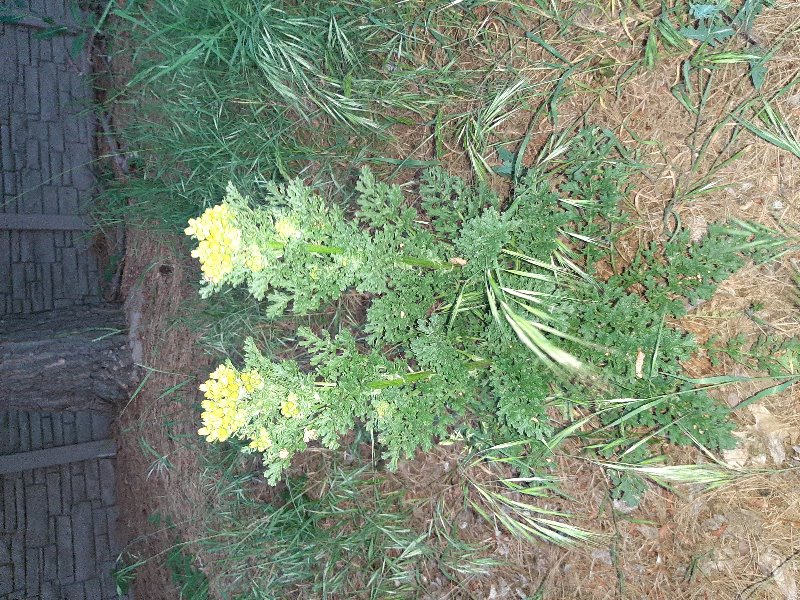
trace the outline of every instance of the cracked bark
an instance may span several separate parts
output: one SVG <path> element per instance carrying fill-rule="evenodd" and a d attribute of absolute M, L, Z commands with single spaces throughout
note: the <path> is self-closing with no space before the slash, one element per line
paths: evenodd
<path fill-rule="evenodd" d="M 97 410 L 111 413 L 129 398 L 135 384 L 135 373 L 129 347 L 124 315 L 120 308 L 111 304 L 72 308 L 21 316 L 0 317 L 0 409 L 13 408 L 51 412 L 69 410 Z"/>

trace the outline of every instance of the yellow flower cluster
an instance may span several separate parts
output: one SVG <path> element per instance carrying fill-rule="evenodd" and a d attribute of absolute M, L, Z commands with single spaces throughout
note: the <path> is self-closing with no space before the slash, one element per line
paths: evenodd
<path fill-rule="evenodd" d="M 246 394 L 250 394 L 257 389 L 262 389 L 264 385 L 263 379 L 257 371 L 253 370 L 247 372 L 243 372 L 238 375 Z"/>
<path fill-rule="evenodd" d="M 250 244 L 246 257 L 244 260 L 244 266 L 252 272 L 256 273 L 262 271 L 264 268 L 264 259 L 259 248 L 256 244 Z"/>
<path fill-rule="evenodd" d="M 272 441 L 267 431 L 264 427 L 261 427 L 257 435 L 252 437 L 250 442 L 249 447 L 254 449 L 259 452 L 263 452 L 272 446 Z"/>
<path fill-rule="evenodd" d="M 233 270 L 234 258 L 241 245 L 241 231 L 233 225 L 235 214 L 225 203 L 207 209 L 199 218 L 189 220 L 189 226 L 185 230 L 186 235 L 195 237 L 198 241 L 198 247 L 192 251 L 191 255 L 199 259 L 204 277 L 209 283 L 219 283 Z"/>
<path fill-rule="evenodd" d="M 284 241 L 288 241 L 290 239 L 296 239 L 301 237 L 301 233 L 294 224 L 288 219 L 282 218 L 275 221 L 275 230 L 279 238 Z"/>
<path fill-rule="evenodd" d="M 281 404 L 281 414 L 285 417 L 289 418 L 296 417 L 300 415 L 300 409 L 298 403 L 299 397 L 294 393 L 290 393 L 287 397 Z"/>
<path fill-rule="evenodd" d="M 235 369 L 226 365 L 219 365 L 216 370 L 209 375 L 209 379 L 198 388 L 204 393 L 206 399 L 202 403 L 203 412 L 201 416 L 204 425 L 197 432 L 206 437 L 209 442 L 226 440 L 246 423 L 246 414 L 242 409 L 241 400 L 255 390 L 263 386 L 263 381 L 260 375 L 254 371 L 240 373 Z"/>
<path fill-rule="evenodd" d="M 378 418 L 382 419 L 388 416 L 391 412 L 392 408 L 390 403 L 384 400 L 381 400 L 374 404 L 374 409 Z"/>

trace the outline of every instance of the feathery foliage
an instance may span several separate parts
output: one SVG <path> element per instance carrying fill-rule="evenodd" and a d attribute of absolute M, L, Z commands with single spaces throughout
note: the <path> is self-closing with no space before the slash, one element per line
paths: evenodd
<path fill-rule="evenodd" d="M 743 265 L 747 257 L 770 247 L 766 232 L 715 225 L 701 242 L 693 243 L 685 232 L 647 247 L 628 266 L 599 281 L 595 274 L 612 259 L 614 243 L 627 218 L 618 207 L 635 164 L 610 132 L 588 127 L 579 131 L 543 165 L 521 170 L 509 198 L 501 198 L 484 186 L 473 188 L 437 169 L 421 180 L 419 209 L 411 207 L 399 188 L 379 183 L 369 171 L 363 170 L 351 208 L 328 201 L 299 182 L 269 186 L 258 204 L 230 188 L 223 205 L 233 216 L 236 244 L 232 266 L 221 280 L 206 279 L 206 295 L 230 285 L 245 285 L 253 296 L 265 301 L 273 317 L 317 311 L 351 288 L 371 299 L 362 331 L 299 330 L 298 342 L 308 353 L 309 364 L 273 360 L 248 342 L 241 374 L 259 372 L 265 384 L 241 394 L 232 435 L 249 442 L 251 450 L 262 451 L 269 481 L 276 482 L 295 454 L 316 442 L 336 448 L 342 435 L 359 426 L 376 435 L 390 464 L 460 430 L 478 428 L 491 444 L 524 438 L 542 451 L 564 426 L 549 410 L 575 404 L 593 408 L 599 420 L 590 444 L 607 460 L 623 452 L 629 461 L 662 440 L 717 449 L 733 445 L 727 410 L 683 379 L 681 365 L 697 348 L 692 337 L 667 325 L 669 319 L 682 315 L 690 304 L 710 297 L 718 284 Z M 206 422 L 217 419 L 219 407 L 204 403 Z M 199 238 L 195 224 L 187 232 Z"/>

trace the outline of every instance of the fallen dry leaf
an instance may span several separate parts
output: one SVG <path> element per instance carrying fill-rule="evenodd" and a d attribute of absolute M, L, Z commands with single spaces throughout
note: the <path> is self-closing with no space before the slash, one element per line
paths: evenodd
<path fill-rule="evenodd" d="M 761 571 L 764 575 L 771 576 L 775 585 L 781 593 L 785 600 L 798 600 L 798 586 L 796 574 L 793 571 L 791 561 L 788 562 L 776 552 L 773 550 L 768 550 L 759 557 L 758 564 Z"/>
<path fill-rule="evenodd" d="M 755 424 L 752 430 L 763 440 L 770 455 L 777 466 L 781 466 L 786 461 L 786 444 L 791 438 L 789 426 L 777 419 L 766 407 L 759 405 L 752 405 L 748 407 L 755 420 Z"/>
<path fill-rule="evenodd" d="M 645 356 L 644 352 L 639 348 L 637 355 L 635 366 L 635 374 L 637 378 L 641 379 L 643 376 L 643 367 Z"/>

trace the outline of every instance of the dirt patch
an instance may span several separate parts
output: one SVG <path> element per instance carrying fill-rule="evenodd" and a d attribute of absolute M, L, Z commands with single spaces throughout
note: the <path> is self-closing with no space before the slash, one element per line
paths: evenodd
<path fill-rule="evenodd" d="M 195 407 L 198 382 L 206 377 L 210 360 L 195 347 L 197 335 L 179 321 L 186 314 L 180 309 L 185 300 L 197 293 L 185 281 L 187 274 L 193 278 L 196 274 L 194 266 L 187 264 L 186 255 L 174 240 L 172 245 L 146 231 L 128 231 L 128 244 L 122 290 L 127 299 L 126 307 L 132 328 L 131 337 L 142 378 L 140 387 L 116 419 L 115 436 L 119 445 L 117 479 L 121 524 L 130 540 L 125 559 L 127 564 L 160 556 L 175 543 L 203 537 L 208 496 L 201 486 L 201 466 L 194 448 L 200 443 L 196 432 L 198 416 Z M 161 560 L 148 560 L 136 571 L 135 592 L 139 598 L 173 600 L 178 592 L 170 586 L 171 577 Z"/>

